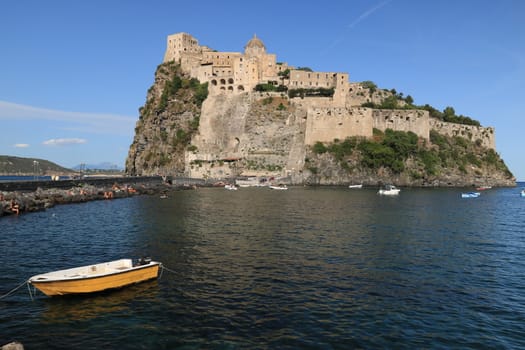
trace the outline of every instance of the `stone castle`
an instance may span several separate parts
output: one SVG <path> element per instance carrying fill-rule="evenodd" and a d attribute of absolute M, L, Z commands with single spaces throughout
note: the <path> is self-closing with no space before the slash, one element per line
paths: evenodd
<path fill-rule="evenodd" d="M 254 154 L 253 136 L 243 135 L 237 126 L 246 124 L 247 112 L 234 104 L 250 104 L 255 98 L 260 100 L 269 96 L 285 96 L 281 93 L 253 93 L 257 84 L 268 84 L 284 86 L 288 89 L 314 89 L 319 88 L 334 89 L 333 97 L 294 97 L 287 100 L 295 115 L 289 116 L 283 128 L 294 127 L 293 136 L 285 136 L 295 141 L 287 146 L 292 150 L 282 162 L 284 171 L 301 168 L 304 164 L 304 151 L 293 151 L 318 142 L 330 142 L 352 136 L 372 137 L 374 128 L 381 130 L 391 129 L 399 131 L 411 131 L 428 141 L 431 129 L 448 136 L 462 136 L 487 148 L 495 149 L 495 134 L 493 128 L 449 123 L 431 118 L 426 110 L 402 109 L 387 110 L 361 107 L 364 102 L 380 102 L 392 94 L 386 90 L 371 91 L 362 84 L 349 82 L 349 73 L 335 72 L 317 72 L 294 67 L 276 60 L 276 55 L 268 53 L 262 40 L 254 35 L 244 47 L 244 52 L 220 52 L 199 44 L 198 40 L 188 33 L 179 33 L 168 36 L 164 62 L 174 61 L 180 65 L 182 71 L 203 83 L 208 82 L 209 95 L 203 106 L 199 135 L 191 142 L 199 148 L 199 154 L 186 154 L 186 164 L 197 161 L 217 159 L 237 159 L 246 158 L 248 153 Z M 193 176 L 202 176 L 206 170 L 209 177 L 213 176 L 209 168 L 189 174 Z"/>
<path fill-rule="evenodd" d="M 462 136 L 481 141 L 484 147 L 495 149 L 494 129 L 429 120 L 428 112 L 423 110 L 376 110 L 358 107 L 363 103 L 371 100 L 363 97 L 365 89 L 358 83 L 349 83 L 349 73 L 335 72 L 314 72 L 295 69 L 286 63 L 276 62 L 276 55 L 267 53 L 264 43 L 255 35 L 244 47 L 244 53 L 236 52 L 218 52 L 206 46 L 199 45 L 198 40 L 188 33 L 179 33 L 168 36 L 164 62 L 172 61 L 179 62 L 183 71 L 202 82 L 209 82 L 209 94 L 235 94 L 252 91 L 257 84 L 264 83 L 281 84 L 290 89 L 333 88 L 335 92 L 331 99 L 309 98 L 310 105 L 306 143 L 310 144 L 317 141 L 331 142 L 335 138 L 342 138 L 349 136 L 371 136 L 373 127 L 384 131 L 387 128 L 403 131 L 411 131 L 424 138 L 429 139 L 429 129 L 436 129 L 440 132 L 452 136 Z M 288 70 L 289 74 L 283 74 Z"/>

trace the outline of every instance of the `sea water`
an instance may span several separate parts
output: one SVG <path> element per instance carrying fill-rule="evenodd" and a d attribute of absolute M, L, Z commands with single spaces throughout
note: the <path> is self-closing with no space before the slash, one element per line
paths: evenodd
<path fill-rule="evenodd" d="M 32 301 L 25 286 L 0 301 L 0 345 L 17 339 L 28 349 L 411 349 L 419 348 L 454 349 L 525 349 L 525 199 L 519 196 L 519 188 L 488 189 L 478 198 L 461 198 L 461 189 L 403 189 L 398 197 L 377 196 L 377 188 L 351 189 L 340 187 L 292 187 L 285 191 L 273 191 L 267 188 L 242 188 L 237 191 L 211 188 L 174 192 L 166 199 L 149 196 L 57 206 L 46 211 L 0 218 L 0 289 L 2 296 L 33 275 L 50 271 L 123 258 L 149 256 L 167 266 L 160 279 L 94 295 L 50 298 L 38 292 Z"/>

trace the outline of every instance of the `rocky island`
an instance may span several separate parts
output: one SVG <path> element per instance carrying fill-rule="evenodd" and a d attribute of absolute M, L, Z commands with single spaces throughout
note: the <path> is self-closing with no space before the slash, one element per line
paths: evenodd
<path fill-rule="evenodd" d="M 256 35 L 246 43 L 243 52 L 221 52 L 199 44 L 198 40 L 188 33 L 178 33 L 168 36 L 163 63 L 156 68 L 154 85 L 147 91 L 146 104 L 142 107 L 126 162 L 126 172 L 130 175 L 148 175 L 183 176 L 206 179 L 238 178 L 260 176 L 279 178 L 281 182 L 292 184 L 342 185 L 352 183 L 375 185 L 386 182 L 404 186 L 515 186 L 515 179 L 495 150 L 495 130 L 463 115 L 457 115 L 451 106 L 440 112 L 429 105 L 415 105 L 413 98 L 393 90 L 380 89 L 372 82 L 350 82 L 348 72 L 318 72 L 306 67 L 296 67 L 277 61 L 275 54 L 267 53 L 265 44 Z"/>

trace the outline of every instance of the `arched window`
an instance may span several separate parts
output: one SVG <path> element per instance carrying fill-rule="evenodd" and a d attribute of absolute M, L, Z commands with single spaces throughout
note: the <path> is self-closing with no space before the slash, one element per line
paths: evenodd
<path fill-rule="evenodd" d="M 243 85 L 239 85 L 237 89 L 239 90 L 237 91 L 244 91 L 244 89 Z"/>
<path fill-rule="evenodd" d="M 220 82 L 221 85 L 225 85 L 226 83 L 225 79 L 221 79 Z"/>
<path fill-rule="evenodd" d="M 217 80 L 213 79 L 212 81 L 211 79 L 211 84 L 214 86 L 218 85 L 217 84 Z"/>
<path fill-rule="evenodd" d="M 233 84 L 234 82 L 233 78 L 229 78 L 228 80 L 228 84 Z"/>

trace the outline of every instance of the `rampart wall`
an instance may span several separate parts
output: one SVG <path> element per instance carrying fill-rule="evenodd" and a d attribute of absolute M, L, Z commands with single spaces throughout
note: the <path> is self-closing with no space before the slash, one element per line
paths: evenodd
<path fill-rule="evenodd" d="M 486 148 L 495 149 L 495 129 L 492 127 L 485 127 L 444 122 L 433 118 L 429 120 L 430 128 L 436 130 L 438 133 L 453 137 L 456 136 L 464 137 L 472 142 L 479 143 Z"/>
<path fill-rule="evenodd" d="M 335 139 L 343 140 L 350 136 L 356 136 L 371 137 L 373 129 L 373 119 L 371 113 L 372 109 L 360 108 L 354 108 L 350 109 L 344 108 L 323 108 L 309 107 L 307 113 L 307 122 L 305 134 L 305 145 L 312 145 L 319 141 L 322 142 L 331 142 Z"/>
<path fill-rule="evenodd" d="M 406 132 L 410 131 L 423 138 L 429 139 L 429 133 L 430 129 L 429 120 L 429 115 L 428 111 L 418 110 L 398 110 L 372 109 L 373 127 L 383 131 L 390 129 L 397 131 L 402 131 Z"/>

